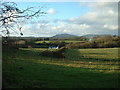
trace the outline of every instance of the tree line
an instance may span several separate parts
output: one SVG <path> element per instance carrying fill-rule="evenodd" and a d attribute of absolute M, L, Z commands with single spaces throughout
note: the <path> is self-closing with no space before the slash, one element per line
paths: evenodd
<path fill-rule="evenodd" d="M 120 47 L 120 36 L 112 35 L 114 36 L 108 35 L 102 35 L 104 36 L 100 36 L 92 38 L 91 40 L 86 42 L 82 42 L 72 43 L 67 45 L 68 48 L 107 48 Z"/>

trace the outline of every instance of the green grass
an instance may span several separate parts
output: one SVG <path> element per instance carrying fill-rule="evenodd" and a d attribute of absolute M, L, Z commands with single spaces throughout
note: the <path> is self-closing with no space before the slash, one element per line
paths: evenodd
<path fill-rule="evenodd" d="M 117 52 L 118 48 L 95 49 L 70 49 L 66 51 L 65 56 L 66 54 L 66 58 L 63 62 L 61 59 L 57 58 L 53 58 L 40 56 L 40 52 L 41 52 L 47 49 L 35 48 L 22 48 L 19 50 L 15 50 L 7 52 L 3 52 L 3 79 L 3 87 L 10 88 L 117 88 L 120 80 L 118 77 L 119 73 L 120 75 L 119 66 L 119 61 L 117 56 Z M 24 69 L 20 69 L 21 66 Z"/>
<path fill-rule="evenodd" d="M 43 42 L 47 43 L 50 43 L 52 41 L 37 41 L 34 43 L 38 43 L 36 44 L 41 43 L 45 43 Z"/>
<path fill-rule="evenodd" d="M 86 41 L 81 41 L 69 40 L 65 40 L 66 43 L 71 43 L 75 42 L 73 43 L 78 42 L 84 42 Z"/>
<path fill-rule="evenodd" d="M 97 60 L 103 61 L 101 60 L 105 60 L 108 61 L 106 60 L 111 61 L 119 61 L 118 55 L 119 57 L 118 53 L 119 55 L 118 50 L 118 48 L 100 48 L 98 49 L 71 49 L 67 50 L 66 55 L 69 60 L 83 60 L 81 59 L 87 60 L 91 60 L 89 59 L 94 60 L 96 61 Z"/>
<path fill-rule="evenodd" d="M 69 40 L 64 40 L 60 41 L 57 42 L 61 42 L 64 41 L 64 42 L 68 43 L 79 42 L 83 42 L 85 41 L 81 41 Z M 42 42 L 49 43 L 53 43 L 55 41 L 36 41 L 35 43 L 39 44 L 37 43 L 44 43 Z"/>
<path fill-rule="evenodd" d="M 90 58 L 96 58 L 103 59 L 114 60 L 118 60 L 118 48 L 109 48 L 111 49 L 107 48 L 104 48 L 100 49 L 80 49 L 79 52 L 82 53 L 82 56 Z"/>

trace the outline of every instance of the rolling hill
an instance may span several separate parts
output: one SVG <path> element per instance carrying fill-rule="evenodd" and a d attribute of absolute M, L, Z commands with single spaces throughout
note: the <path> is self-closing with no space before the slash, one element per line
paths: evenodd
<path fill-rule="evenodd" d="M 68 38 L 77 37 L 79 36 L 68 34 L 57 34 L 51 38 Z"/>
<path fill-rule="evenodd" d="M 101 35 L 93 34 L 88 34 L 81 36 L 87 38 L 91 38 L 96 37 Z"/>

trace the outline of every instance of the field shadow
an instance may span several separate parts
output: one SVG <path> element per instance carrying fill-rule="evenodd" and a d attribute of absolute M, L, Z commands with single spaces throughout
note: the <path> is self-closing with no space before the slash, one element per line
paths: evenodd
<path fill-rule="evenodd" d="M 111 87 L 116 88 L 118 83 L 117 80 L 120 78 L 117 78 L 118 75 L 114 73 L 112 74 L 96 72 L 93 71 L 96 70 L 100 70 L 102 69 L 95 68 L 91 68 L 77 67 L 75 68 L 71 67 L 67 67 L 58 65 L 38 63 L 39 62 L 33 62 L 32 59 L 35 60 L 36 60 L 42 57 L 40 56 L 39 55 L 39 51 L 23 50 L 18 50 L 11 53 L 8 52 L 4 53 L 5 54 L 4 57 L 4 59 L 6 55 L 10 61 L 10 57 L 12 61 L 14 57 L 15 58 L 19 58 L 15 61 L 15 65 L 14 63 L 4 63 L 3 68 L 3 88 L 13 88 L 11 87 L 20 88 L 59 88 L 80 88 L 80 87 L 84 88 L 88 87 L 86 88 L 107 87 Z M 82 56 L 78 50 L 67 50 L 66 53 L 66 61 L 67 59 L 74 60 L 81 60 Z M 19 66 L 23 67 L 23 69 L 20 69 Z M 83 57 L 85 61 L 85 59 L 87 58 Z M 45 58 L 44 56 L 43 60 Z M 90 61 L 90 59 L 87 60 Z M 46 58 L 45 60 L 47 60 Z M 7 56 L 6 54 L 7 53 Z"/>
<path fill-rule="evenodd" d="M 119 83 L 115 80 L 117 80 L 116 74 L 111 74 L 96 72 L 92 71 L 88 68 L 76 68 L 60 66 L 44 64 L 40 64 L 33 62 L 23 61 L 25 62 L 21 62 L 21 66 L 22 64 L 24 68 L 23 70 L 19 70 L 16 68 L 12 67 L 8 65 L 6 66 L 11 67 L 5 70 L 7 71 L 2 73 L 4 74 L 3 81 L 4 81 L 3 86 L 4 88 L 15 87 L 16 85 L 16 88 L 22 87 L 31 88 L 35 88 L 37 85 L 39 89 L 40 88 L 53 88 L 57 87 L 64 88 L 84 88 L 89 87 L 87 88 L 98 87 L 117 87 L 117 85 L 115 84 Z M 10 69 L 11 68 L 13 69 Z M 11 70 L 13 71 L 10 71 Z M 11 72 L 8 72 L 9 71 Z M 101 78 L 103 79 L 100 79 Z"/>
<path fill-rule="evenodd" d="M 84 54 L 91 54 L 102 55 L 109 55 L 106 53 L 81 53 Z"/>
<path fill-rule="evenodd" d="M 108 55 L 105 53 L 82 53 L 76 49 L 71 49 L 67 51 L 66 52 L 66 59 L 68 60 L 72 60 L 76 61 L 74 60 L 78 61 L 82 61 L 80 60 L 85 61 L 109 61 L 116 62 L 120 62 L 118 59 L 111 59 L 99 58 L 91 57 L 87 56 L 89 57 L 83 56 L 89 54 L 90 55 L 94 54 L 95 55 Z"/>
<path fill-rule="evenodd" d="M 65 58 L 64 62 L 61 58 L 50 57 L 42 56 L 40 55 L 40 51 L 28 50 L 19 50 L 15 51 L 10 54 L 9 53 L 5 53 L 4 59 L 5 58 L 6 60 L 7 58 L 9 62 L 13 62 L 17 63 L 19 61 L 21 62 L 25 60 L 28 61 L 33 61 L 38 63 L 49 64 L 60 66 L 64 66 L 67 67 L 65 66 L 74 67 L 79 67 L 83 69 L 83 68 L 93 70 L 91 69 L 99 70 L 109 70 L 109 67 L 115 65 L 117 65 L 118 68 L 119 63 L 116 63 L 115 60 L 109 60 L 105 59 L 95 58 L 84 57 L 82 53 L 80 53 L 80 51 L 76 49 L 69 49 L 67 50 L 66 50 L 65 54 Z M 97 65 L 100 66 L 100 69 L 97 67 L 96 67 Z M 101 66 L 102 64 L 103 66 L 102 68 Z M 90 67 L 94 66 L 93 67 L 93 68 Z M 114 68 L 113 70 L 115 70 Z M 116 70 L 118 70 L 117 68 Z M 92 63 L 89 63 L 90 62 Z"/>

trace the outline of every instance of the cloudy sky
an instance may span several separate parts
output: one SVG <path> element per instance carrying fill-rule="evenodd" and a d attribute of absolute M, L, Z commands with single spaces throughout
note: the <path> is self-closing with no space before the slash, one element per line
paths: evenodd
<path fill-rule="evenodd" d="M 47 36 L 45 37 L 52 36 L 58 34 L 66 33 L 71 34 L 77 35 L 79 36 L 87 34 L 118 34 L 118 3 L 116 2 L 17 2 L 19 8 L 22 9 L 33 6 L 37 7 L 38 6 L 44 6 L 43 10 L 47 12 L 48 13 L 44 16 L 41 16 L 40 18 L 32 20 L 30 23 L 26 22 L 20 24 L 23 26 L 22 31 L 25 37 L 26 36 L 35 36 L 40 37 Z M 13 35 L 15 35 L 14 33 Z"/>

